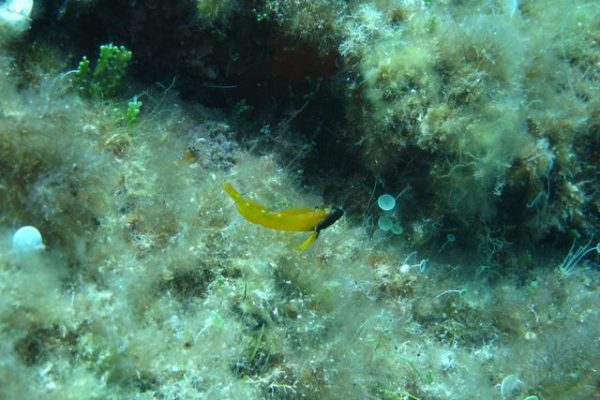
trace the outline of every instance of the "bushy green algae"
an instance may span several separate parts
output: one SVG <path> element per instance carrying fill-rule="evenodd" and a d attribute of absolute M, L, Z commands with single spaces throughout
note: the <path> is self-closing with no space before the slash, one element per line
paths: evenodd
<path fill-rule="evenodd" d="M 594 147 L 595 115 L 598 87 L 596 73 L 585 66 L 596 59 L 589 49 L 599 47 L 595 38 L 599 28 L 593 20 L 592 2 L 580 2 L 573 8 L 561 0 L 539 6 L 529 2 L 471 2 L 467 3 L 375 2 L 358 5 L 345 26 L 346 31 L 339 47 L 349 70 L 357 73 L 355 82 L 348 85 L 349 130 L 360 145 L 364 166 L 386 177 L 386 185 L 397 190 L 410 185 L 415 203 L 423 214 L 407 212 L 405 220 L 415 224 L 404 231 L 419 243 L 420 227 L 429 225 L 428 240 L 445 238 L 445 230 L 437 231 L 432 225 L 459 232 L 457 239 L 464 246 L 476 246 L 487 257 L 494 258 L 498 248 L 492 241 L 526 243 L 531 239 L 540 240 L 553 231 L 571 227 L 586 236 L 593 235 L 594 227 L 580 217 L 589 208 L 577 193 L 586 190 L 574 171 L 589 160 L 589 152 L 575 143 L 589 142 Z M 498 237 L 490 239 L 490 229 Z M 522 237 L 525 230 L 529 232 L 529 238 Z"/>

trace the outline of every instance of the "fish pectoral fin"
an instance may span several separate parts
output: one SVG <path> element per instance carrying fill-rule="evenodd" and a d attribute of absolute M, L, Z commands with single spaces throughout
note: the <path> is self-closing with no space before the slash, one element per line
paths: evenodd
<path fill-rule="evenodd" d="M 296 253 L 300 253 L 306 250 L 307 249 L 315 242 L 319 235 L 319 231 L 313 231 L 307 238 L 304 242 L 303 242 L 295 249 Z"/>

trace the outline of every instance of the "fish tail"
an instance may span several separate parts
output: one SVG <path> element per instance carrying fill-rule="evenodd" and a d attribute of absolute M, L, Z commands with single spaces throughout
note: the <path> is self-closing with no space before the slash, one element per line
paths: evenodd
<path fill-rule="evenodd" d="M 299 254 L 309 248 L 315 242 L 319 235 L 319 231 L 313 231 L 304 242 L 299 245 L 295 250 L 295 252 Z"/>
<path fill-rule="evenodd" d="M 242 197 L 240 193 L 228 182 L 226 182 L 223 187 L 226 193 L 237 203 L 242 200 Z"/>

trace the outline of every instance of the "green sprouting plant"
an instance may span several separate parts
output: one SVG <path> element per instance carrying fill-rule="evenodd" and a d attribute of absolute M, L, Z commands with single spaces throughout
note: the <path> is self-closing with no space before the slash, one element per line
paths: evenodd
<path fill-rule="evenodd" d="M 134 125 L 137 121 L 141 108 L 143 103 L 139 100 L 135 95 L 128 103 L 126 112 L 125 116 L 125 120 L 128 125 Z"/>
<path fill-rule="evenodd" d="M 111 97 L 117 94 L 127 70 L 129 63 L 132 58 L 132 52 L 123 46 L 115 46 L 112 43 L 100 46 L 100 50 L 98 58 L 94 68 L 92 68 L 90 60 L 85 56 L 81 60 L 76 71 L 75 83 L 79 91 L 84 95 L 91 97 Z"/>
<path fill-rule="evenodd" d="M 137 123 L 143 102 L 139 100 L 137 96 L 132 97 L 127 104 L 128 105 L 124 113 L 120 107 L 120 106 L 113 109 L 114 114 L 116 119 L 119 123 L 123 123 L 123 122 L 129 126 L 133 126 Z"/>
<path fill-rule="evenodd" d="M 253 111 L 253 107 L 250 105 L 246 99 L 242 99 L 235 104 L 231 114 L 231 120 L 236 124 L 240 125 L 249 120 Z"/>

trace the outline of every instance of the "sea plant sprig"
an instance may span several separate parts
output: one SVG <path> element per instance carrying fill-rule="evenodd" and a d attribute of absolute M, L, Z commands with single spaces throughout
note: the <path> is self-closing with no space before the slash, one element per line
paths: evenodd
<path fill-rule="evenodd" d="M 81 60 L 75 73 L 75 84 L 79 91 L 85 96 L 98 98 L 115 96 L 120 88 L 130 62 L 132 58 L 132 52 L 124 46 L 115 46 L 111 43 L 100 46 L 99 57 L 93 69 L 89 59 L 85 55 Z"/>

